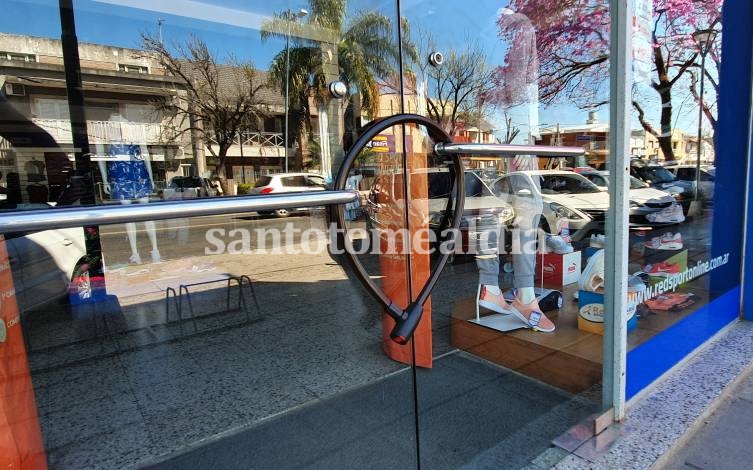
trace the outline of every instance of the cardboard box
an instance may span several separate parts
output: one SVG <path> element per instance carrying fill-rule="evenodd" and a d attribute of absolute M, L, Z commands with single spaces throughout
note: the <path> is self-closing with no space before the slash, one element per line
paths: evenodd
<path fill-rule="evenodd" d="M 578 294 L 579 315 L 578 316 L 578 328 L 582 331 L 603 335 L 604 327 L 604 294 L 580 290 Z M 627 328 L 630 332 L 637 327 L 637 318 L 636 314 L 637 304 L 628 304 L 628 316 Z"/>
<path fill-rule="evenodd" d="M 543 281 L 557 285 L 566 285 L 578 282 L 581 272 L 581 254 L 579 250 L 574 252 L 565 254 L 548 253 L 544 254 L 537 254 L 536 279 L 541 280 L 543 275 Z"/>

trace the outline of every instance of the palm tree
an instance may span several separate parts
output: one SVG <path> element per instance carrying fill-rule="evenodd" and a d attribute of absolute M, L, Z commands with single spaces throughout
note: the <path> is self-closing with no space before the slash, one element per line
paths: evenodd
<path fill-rule="evenodd" d="M 356 118 L 363 112 L 371 118 L 377 115 L 379 102 L 378 78 L 391 78 L 395 76 L 399 57 L 398 47 L 394 37 L 392 23 L 388 17 L 378 12 L 362 12 L 346 19 L 347 0 L 309 0 L 309 12 L 303 25 L 295 20 L 294 12 L 287 10 L 277 14 L 262 26 L 262 39 L 273 37 L 287 39 L 288 30 L 291 34 L 291 45 L 289 50 L 282 50 L 273 58 L 269 72 L 270 82 L 284 93 L 288 79 L 289 101 L 288 115 L 291 129 L 296 129 L 298 148 L 295 166 L 301 168 L 312 130 L 310 102 L 316 104 L 320 117 L 331 97 L 328 90 L 329 83 L 338 80 L 344 82 L 348 88 L 345 116 L 345 134 L 355 132 Z M 403 55 L 414 61 L 417 57 L 416 48 L 408 42 L 403 43 Z M 403 37 L 410 37 L 405 23 L 406 32 Z"/>

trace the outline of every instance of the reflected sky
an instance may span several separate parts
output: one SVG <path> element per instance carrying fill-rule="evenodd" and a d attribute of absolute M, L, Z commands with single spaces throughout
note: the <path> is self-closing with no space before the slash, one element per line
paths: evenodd
<path fill-rule="evenodd" d="M 165 1 L 143 0 L 74 0 L 79 41 L 138 49 L 140 33 L 147 32 L 158 34 L 158 20 L 163 20 L 162 33 L 166 43 L 180 43 L 192 33 L 204 40 L 217 57 L 232 56 L 240 60 L 250 60 L 257 68 L 266 69 L 276 53 L 284 47 L 284 38 L 272 38 L 262 44 L 258 28 L 260 24 L 274 13 L 287 9 L 297 10 L 307 6 L 308 2 L 298 1 L 251 2 L 247 0 L 183 0 Z M 498 9 L 507 6 L 507 0 L 480 0 L 473 2 L 473 8 L 460 7 L 454 2 L 445 3 L 425 0 L 407 0 L 402 2 L 403 14 L 411 23 L 414 36 L 422 30 L 432 32 L 440 48 L 463 48 L 470 38 L 477 40 L 487 54 L 488 62 L 493 65 L 502 64 L 506 47 L 497 36 L 495 21 Z M 60 38 L 58 0 L 5 0 L 0 21 L 0 32 L 55 38 Z M 587 112 L 568 105 L 559 105 L 541 108 L 540 126 L 563 126 L 584 124 Z M 352 0 L 349 4 L 349 14 L 364 10 L 379 10 L 390 18 L 394 18 L 396 1 Z M 694 103 L 682 103 L 680 98 L 675 105 L 678 110 L 676 126 L 693 130 L 697 124 L 691 110 L 695 108 Z M 520 127 L 525 127 L 527 120 L 523 111 L 513 109 L 511 114 Z M 600 122 L 608 122 L 607 106 L 596 111 Z M 650 99 L 654 98 L 650 93 L 643 93 Z M 632 127 L 639 128 L 636 121 Z"/>

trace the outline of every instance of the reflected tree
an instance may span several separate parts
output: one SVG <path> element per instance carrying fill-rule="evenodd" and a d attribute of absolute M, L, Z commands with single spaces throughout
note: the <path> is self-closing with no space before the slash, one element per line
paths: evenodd
<path fill-rule="evenodd" d="M 609 67 L 609 1 L 510 0 L 510 9 L 528 17 L 536 32 L 536 47 L 540 68 L 539 81 L 540 99 L 543 104 L 572 103 L 583 109 L 592 109 L 608 103 Z M 673 112 L 673 91 L 700 67 L 700 58 L 691 34 L 700 29 L 714 27 L 719 28 L 723 0 L 653 0 L 650 61 L 652 67 L 650 89 L 654 92 L 653 96 L 642 100 L 639 93 L 634 93 L 633 106 L 643 129 L 657 138 L 666 160 L 675 160 L 671 139 Z M 500 36 L 515 48 L 516 32 L 501 16 L 498 22 Z M 659 127 L 654 126 L 647 115 L 648 102 L 659 101 Z M 719 66 L 719 46 L 721 39 L 719 34 L 709 57 Z M 710 99 L 704 111 L 707 117 L 713 117 L 715 99 Z M 508 54 L 498 71 L 503 72 L 516 59 Z M 716 81 L 712 75 L 718 67 L 707 70 L 713 92 L 717 90 Z M 691 92 L 695 90 L 695 80 L 690 80 Z M 710 120 L 713 129 L 716 124 L 715 118 Z M 504 77 L 504 73 L 499 73 L 497 77 Z"/>
<path fill-rule="evenodd" d="M 231 147 L 239 136 L 241 131 L 256 128 L 258 123 L 267 113 L 265 104 L 260 101 L 259 96 L 264 83 L 251 62 L 240 62 L 229 56 L 225 63 L 219 63 L 204 41 L 194 35 L 181 44 L 175 44 L 171 47 L 175 52 L 170 51 L 158 37 L 145 33 L 141 37 L 142 48 L 154 58 L 165 71 L 166 75 L 175 79 L 174 87 L 180 94 L 171 100 L 153 100 L 156 111 L 168 119 L 169 139 L 176 140 L 190 134 L 204 146 L 214 158 L 223 193 L 227 195 L 226 168 L 226 158 Z"/>
<path fill-rule="evenodd" d="M 330 100 L 329 84 L 337 80 L 344 82 L 349 90 L 345 99 L 345 146 L 357 129 L 360 116 L 377 117 L 379 107 L 379 80 L 395 76 L 399 57 L 391 18 L 376 11 L 359 12 L 349 17 L 347 0 L 309 0 L 308 15 L 298 21 L 296 13 L 289 10 L 278 13 L 262 25 L 262 39 L 279 38 L 291 41 L 289 50 L 284 49 L 274 56 L 269 69 L 269 78 L 272 85 L 285 94 L 286 80 L 289 93 L 289 127 L 296 133 L 298 150 L 293 166 L 300 170 L 308 156 L 309 143 L 313 130 L 312 125 L 313 107 L 316 107 L 318 117 L 323 115 Z M 403 53 L 415 59 L 415 48 L 405 43 Z M 324 157 L 328 143 L 320 142 L 319 146 Z"/>
<path fill-rule="evenodd" d="M 428 62 L 418 64 L 420 75 L 417 79 L 424 82 L 419 84 L 417 93 L 421 93 L 426 115 L 436 122 L 450 135 L 455 135 L 464 126 L 480 126 L 491 110 L 491 102 L 488 98 L 491 83 L 492 69 L 487 63 L 483 49 L 474 40 L 469 39 L 464 42 L 469 45 L 463 50 L 450 49 L 443 51 L 444 61 L 440 64 Z M 435 40 L 429 33 L 419 32 L 419 47 L 423 58 L 439 50 Z"/>

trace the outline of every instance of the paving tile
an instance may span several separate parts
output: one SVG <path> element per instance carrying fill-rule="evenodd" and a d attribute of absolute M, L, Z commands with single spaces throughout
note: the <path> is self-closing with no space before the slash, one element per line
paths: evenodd
<path fill-rule="evenodd" d="M 134 396 L 124 395 L 113 396 L 92 402 L 81 404 L 72 403 L 66 408 L 46 414 L 40 415 L 39 419 L 46 447 L 51 448 L 61 447 L 76 441 L 82 441 L 96 437 L 96 435 L 114 431 L 120 428 L 139 423 L 144 423 Z"/>
<path fill-rule="evenodd" d="M 65 470 L 69 469 L 74 470 L 84 469 L 103 470 L 131 467 L 153 456 L 149 450 L 153 446 L 145 427 L 143 423 L 124 426 L 112 431 L 99 434 L 81 441 L 75 442 L 60 448 L 48 450 L 48 461 L 50 468 Z"/>
<path fill-rule="evenodd" d="M 696 468 L 704 469 L 727 470 L 738 469 L 746 467 L 753 461 L 753 449 L 750 445 L 750 427 L 753 422 L 753 403 L 742 400 L 735 400 L 713 417 L 713 422 L 700 433 L 694 441 L 684 463 Z"/>

